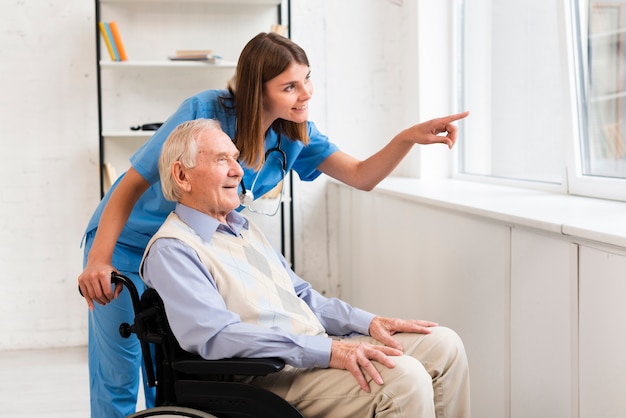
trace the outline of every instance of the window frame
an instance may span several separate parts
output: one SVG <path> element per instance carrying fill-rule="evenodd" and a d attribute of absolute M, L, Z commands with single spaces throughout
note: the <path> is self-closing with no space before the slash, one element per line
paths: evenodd
<path fill-rule="evenodd" d="M 573 140 L 569 141 L 572 146 L 568 161 L 568 181 L 570 194 L 584 196 L 614 200 L 626 201 L 626 179 L 592 176 L 583 174 L 583 154 L 582 145 L 585 133 L 588 128 L 586 101 L 589 86 L 587 46 L 586 32 L 587 33 L 589 0 L 575 0 L 571 3 L 564 0 L 564 9 L 565 43 L 568 47 L 569 60 L 571 69 L 570 73 L 572 94 L 574 130 L 572 136 Z"/>
<path fill-rule="evenodd" d="M 563 94 L 563 106 L 567 107 L 566 118 L 561 130 L 564 140 L 564 151 L 565 155 L 562 179 L 560 183 L 551 183 L 531 180 L 499 177 L 461 172 L 462 147 L 455 147 L 451 177 L 456 179 L 519 187 L 551 192 L 612 200 L 626 201 L 626 179 L 593 176 L 583 174 L 583 159 L 582 146 L 587 124 L 586 96 L 588 87 L 588 73 L 586 47 L 586 30 L 589 5 L 588 0 L 562 0 L 558 2 L 559 31 L 562 59 L 567 64 L 565 73 L 560 76 L 565 77 L 568 91 Z M 463 100 L 464 88 L 463 51 L 462 40 L 458 34 L 464 33 L 461 28 L 455 35 L 457 53 L 454 60 L 458 70 L 453 85 L 457 86 L 457 96 L 460 107 L 464 106 Z M 466 1 L 460 0 L 457 5 L 457 27 L 464 25 Z M 461 138 L 466 135 L 462 121 L 459 125 Z"/>

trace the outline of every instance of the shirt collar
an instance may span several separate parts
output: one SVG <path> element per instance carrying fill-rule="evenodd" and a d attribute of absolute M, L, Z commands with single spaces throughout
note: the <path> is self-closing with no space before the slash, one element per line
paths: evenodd
<path fill-rule="evenodd" d="M 204 213 L 180 203 L 176 203 L 175 212 L 179 218 L 193 229 L 206 241 L 211 241 L 215 232 L 219 230 L 225 233 L 229 233 L 238 237 L 243 229 L 248 229 L 248 221 L 244 216 L 233 210 L 226 217 L 227 225 L 221 223 L 216 219 Z"/>

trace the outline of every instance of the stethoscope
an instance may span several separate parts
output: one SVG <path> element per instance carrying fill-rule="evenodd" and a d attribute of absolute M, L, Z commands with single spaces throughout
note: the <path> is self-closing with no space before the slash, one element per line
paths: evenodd
<path fill-rule="evenodd" d="M 249 206 L 253 203 L 254 199 L 254 195 L 253 190 L 258 179 L 259 175 L 263 168 L 262 166 L 257 173 L 253 181 L 252 186 L 250 190 L 246 189 L 242 175 L 241 184 L 242 190 L 239 195 L 239 199 L 242 206 Z M 287 158 L 285 152 L 281 149 L 282 135 L 279 133 L 276 146 L 271 148 L 267 150 L 264 157 L 265 159 L 263 164 L 265 165 L 268 159 L 268 156 L 273 152 L 278 152 L 281 157 L 282 166 L 283 174 L 283 178 L 286 174 L 287 162 Z"/>

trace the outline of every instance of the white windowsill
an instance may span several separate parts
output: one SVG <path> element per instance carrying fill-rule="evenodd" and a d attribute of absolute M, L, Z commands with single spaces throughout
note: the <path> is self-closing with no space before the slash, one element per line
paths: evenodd
<path fill-rule="evenodd" d="M 506 224 L 524 226 L 546 231 L 584 240 L 589 240 L 619 247 L 626 248 L 626 203 L 614 201 L 567 195 L 451 179 L 433 180 L 425 180 L 395 177 L 386 179 L 376 187 L 375 192 L 388 194 L 434 206 L 500 221 Z"/>

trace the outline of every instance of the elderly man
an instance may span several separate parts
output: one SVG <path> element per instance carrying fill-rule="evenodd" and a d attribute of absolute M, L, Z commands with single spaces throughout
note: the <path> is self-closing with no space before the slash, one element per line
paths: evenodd
<path fill-rule="evenodd" d="M 467 359 L 461 339 L 453 331 L 429 321 L 381 317 L 354 307 L 338 299 L 324 297 L 291 270 L 283 257 L 275 250 L 256 226 L 236 211 L 240 204 L 238 188 L 242 173 L 238 160 L 238 150 L 216 121 L 200 119 L 184 123 L 174 130 L 164 145 L 159 165 L 163 193 L 166 198 L 177 202 L 175 209 L 148 245 L 140 271 L 147 285 L 156 289 L 163 300 L 173 332 L 183 348 L 208 359 L 235 357 L 280 357 L 288 364 L 282 371 L 269 376 L 254 378 L 253 384 L 265 387 L 292 403 L 307 417 L 469 417 L 469 384 Z"/>

